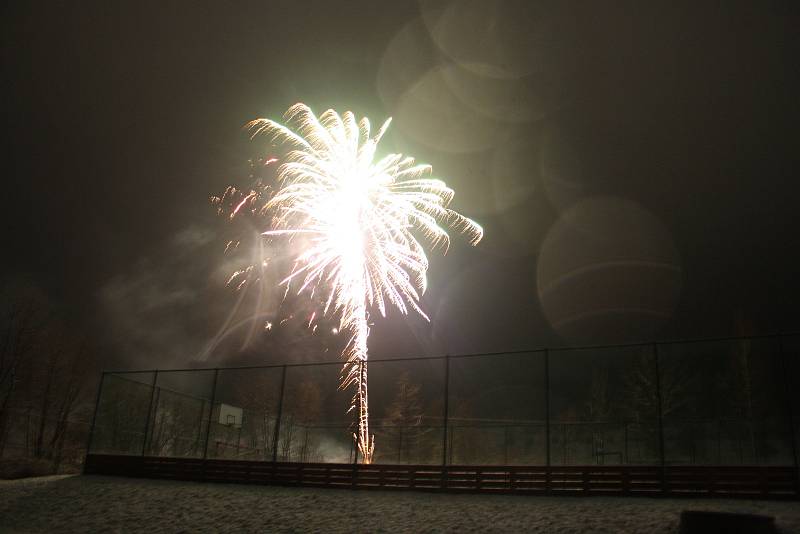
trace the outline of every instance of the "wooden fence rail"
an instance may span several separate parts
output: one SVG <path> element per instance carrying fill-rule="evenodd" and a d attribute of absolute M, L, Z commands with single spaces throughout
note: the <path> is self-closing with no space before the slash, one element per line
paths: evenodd
<path fill-rule="evenodd" d="M 543 495 L 594 495 L 745 498 L 754 499 L 796 499 L 800 497 L 793 467 L 775 466 L 597 466 L 480 466 L 378 465 L 245 461 L 88 454 L 84 474 L 94 474 L 197 481 L 362 489 L 404 490 Z"/>

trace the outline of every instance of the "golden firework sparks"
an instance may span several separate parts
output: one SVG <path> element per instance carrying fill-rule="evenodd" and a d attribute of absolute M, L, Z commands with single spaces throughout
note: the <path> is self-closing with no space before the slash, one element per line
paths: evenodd
<path fill-rule="evenodd" d="M 305 105 L 299 102 L 285 113 L 285 125 L 268 119 L 257 119 L 248 124 L 254 135 L 265 134 L 290 148 L 279 169 L 279 188 L 264 206 L 274 214 L 271 228 L 262 234 L 269 236 L 305 236 L 305 248 L 296 256 L 292 269 L 283 281 L 287 285 L 296 281 L 299 293 L 307 288 L 325 295 L 324 313 L 340 314 L 339 332 L 346 331 L 352 334 L 342 355 L 347 359 L 341 378 L 341 388 L 356 387 L 350 410 L 357 410 L 357 432 L 354 436 L 364 463 L 370 463 L 374 453 L 374 436 L 369 434 L 367 372 L 369 310 L 376 309 L 384 317 L 388 303 L 406 314 L 410 308 L 428 319 L 419 305 L 419 297 L 426 289 L 427 255 L 420 240 L 447 250 L 450 229 L 464 234 L 473 246 L 481 240 L 484 231 L 477 223 L 447 208 L 455 193 L 443 181 L 428 177 L 431 167 L 401 154 L 391 154 L 376 160 L 376 147 L 392 121 L 388 119 L 373 137 L 367 117 L 358 121 L 349 110 L 341 115 L 330 109 L 318 117 Z M 246 194 L 234 209 L 235 213 L 255 197 Z"/>

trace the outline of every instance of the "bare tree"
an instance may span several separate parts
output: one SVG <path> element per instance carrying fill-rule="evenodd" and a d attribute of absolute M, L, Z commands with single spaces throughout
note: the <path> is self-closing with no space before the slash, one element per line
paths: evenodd
<path fill-rule="evenodd" d="M 7 306 L 3 307 L 4 316 L 2 320 L 2 344 L 0 348 L 0 457 L 3 456 L 7 439 L 12 401 L 22 379 L 24 363 L 33 355 L 40 340 L 40 332 L 50 319 L 43 299 L 40 295 L 16 292 L 6 289 Z"/>
<path fill-rule="evenodd" d="M 727 367 L 728 372 L 721 376 L 721 389 L 727 389 L 736 416 L 744 418 L 746 422 L 748 446 L 751 457 L 755 461 L 758 454 L 756 434 L 754 424 L 755 389 L 753 382 L 754 371 L 757 367 L 752 354 L 752 339 L 744 338 L 733 343 L 732 349 L 733 365 Z M 736 316 L 735 327 L 739 335 L 753 335 L 755 329 L 751 321 L 747 320 L 740 310 Z"/>
<path fill-rule="evenodd" d="M 421 435 L 421 428 L 423 417 L 423 409 L 420 399 L 420 385 L 411 382 L 408 371 L 404 371 L 398 377 L 396 384 L 396 390 L 394 398 L 388 407 L 383 423 L 385 430 L 386 450 L 389 455 L 396 457 L 397 462 L 406 461 L 415 456 Z M 390 444 L 394 444 L 393 448 Z"/>
<path fill-rule="evenodd" d="M 666 418 L 688 404 L 690 379 L 688 374 L 677 359 L 660 358 L 659 365 L 660 384 L 656 384 L 655 361 L 651 354 L 643 353 L 624 377 L 624 382 L 627 394 L 626 411 L 638 422 L 654 422 L 658 416 L 659 390 L 661 398 L 661 415 Z"/>
<path fill-rule="evenodd" d="M 633 436 L 641 436 L 645 454 L 651 457 L 659 454 L 658 433 L 659 401 L 665 429 L 674 428 L 679 434 L 684 442 L 691 441 L 691 427 L 675 418 L 683 411 L 691 406 L 693 378 L 684 362 L 678 358 L 659 358 L 659 370 L 660 384 L 657 380 L 654 355 L 649 352 L 643 352 L 625 374 L 623 380 L 623 402 L 622 410 L 633 423 L 631 430 Z"/>
<path fill-rule="evenodd" d="M 30 430 L 31 457 L 53 460 L 56 467 L 61 463 L 68 431 L 83 395 L 88 393 L 88 387 L 93 381 L 95 374 L 89 370 L 94 366 L 85 342 L 79 341 L 56 323 L 51 323 L 47 328 L 39 333 L 40 343 L 35 353 L 26 362 L 25 378 L 27 382 L 24 402 L 34 424 Z M 85 440 L 79 440 L 82 447 Z"/>
<path fill-rule="evenodd" d="M 180 457 L 198 457 L 202 455 L 205 442 L 204 422 L 207 420 L 210 403 L 205 399 L 161 387 L 158 387 L 155 393 L 152 418 L 152 430 L 149 436 L 149 443 L 144 445 L 150 453 L 157 456 Z M 144 429 L 140 428 L 140 434 L 144 437 Z M 146 421 L 146 414 L 141 420 Z"/>
<path fill-rule="evenodd" d="M 593 369 L 589 394 L 589 398 L 586 404 L 586 415 L 589 421 L 607 421 L 612 412 L 611 403 L 609 397 L 609 371 L 607 366 Z"/>
<path fill-rule="evenodd" d="M 284 461 L 288 461 L 294 458 L 302 462 L 318 455 L 318 444 L 313 434 L 309 435 L 309 426 L 318 420 L 322 405 L 321 391 L 318 383 L 310 381 L 304 381 L 287 391 L 281 423 L 281 434 L 279 440 L 279 457 Z"/>
<path fill-rule="evenodd" d="M 245 437 L 249 440 L 248 446 L 255 450 L 260 450 L 264 460 L 271 460 L 276 411 L 278 400 L 278 385 L 271 374 L 261 373 L 251 373 L 238 383 L 234 393 L 234 400 L 243 410 L 242 425 L 246 427 Z"/>
<path fill-rule="evenodd" d="M 49 448 L 52 452 L 52 457 L 56 470 L 62 462 L 65 444 L 68 434 L 70 422 L 76 411 L 79 400 L 87 391 L 85 376 L 90 362 L 85 342 L 74 349 L 74 355 L 69 363 L 64 369 L 62 377 L 61 391 L 55 407 L 55 413 L 54 424 L 51 430 Z"/>
<path fill-rule="evenodd" d="M 56 470 L 65 459 L 74 464 L 82 458 L 89 426 L 88 421 L 76 420 L 81 414 L 88 420 L 89 412 L 81 413 L 86 394 L 95 382 L 94 361 L 86 343 L 79 343 L 73 331 L 61 325 L 47 299 L 37 288 L 16 282 L 7 284 L 3 289 L 4 298 L 0 303 L 0 458 L 13 449 L 14 461 L 23 466 L 25 457 L 36 460 L 39 467 L 49 465 Z"/>

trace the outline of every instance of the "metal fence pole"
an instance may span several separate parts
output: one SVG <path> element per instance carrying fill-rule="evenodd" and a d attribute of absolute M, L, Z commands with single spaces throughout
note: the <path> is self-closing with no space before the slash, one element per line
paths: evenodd
<path fill-rule="evenodd" d="M 658 343 L 653 343 L 653 347 L 656 387 L 657 407 L 658 425 L 659 447 L 659 452 L 661 472 L 661 482 L 662 492 L 665 492 L 665 447 L 663 427 L 663 412 L 661 386 L 661 377 L 659 359 Z"/>
<path fill-rule="evenodd" d="M 397 427 L 398 429 L 398 439 L 397 458 L 396 463 L 400 463 L 401 459 L 402 441 L 402 436 L 403 426 L 401 425 Z"/>
<path fill-rule="evenodd" d="M 508 425 L 504 425 L 503 430 L 504 428 L 504 465 L 508 466 L 509 465 L 508 458 L 508 453 L 509 429 Z"/>
<path fill-rule="evenodd" d="M 211 425 L 213 416 L 213 411 L 214 405 L 216 398 L 216 389 L 219 371 L 219 369 L 215 367 L 214 371 L 214 375 L 209 410 L 203 455 L 204 461 L 207 457 L 210 434 Z"/>
<path fill-rule="evenodd" d="M 153 377 L 151 387 L 151 395 L 146 416 L 143 439 L 141 456 L 145 456 L 148 440 L 148 433 L 150 426 L 151 414 L 152 412 L 158 374 L 158 370 L 157 369 L 153 371 Z"/>
<path fill-rule="evenodd" d="M 628 421 L 623 422 L 624 442 L 624 463 L 629 464 L 629 423 Z"/>
<path fill-rule="evenodd" d="M 354 463 L 357 461 L 353 458 L 355 450 L 355 439 L 350 439 L 351 443 L 350 452 L 348 458 L 349 462 Z"/>
<path fill-rule="evenodd" d="M 92 444 L 99 405 L 106 374 L 104 370 L 101 375 L 101 379 L 98 388 L 95 405 L 86 446 L 86 452 L 84 460 L 84 471 L 85 469 L 86 463 Z"/>
<path fill-rule="evenodd" d="M 783 378 L 785 405 L 789 428 L 789 437 L 791 446 L 795 476 L 795 489 L 796 493 L 800 493 L 800 466 L 798 458 L 797 442 L 794 425 L 794 416 L 790 392 L 792 391 L 789 379 L 790 374 L 787 365 L 782 336 L 778 336 L 779 353 Z"/>
<path fill-rule="evenodd" d="M 273 438 L 273 447 L 272 462 L 277 463 L 278 440 L 279 436 L 283 405 L 287 369 L 287 365 L 283 365 L 282 370 L 281 386 L 280 387 L 278 407 Z"/>
<path fill-rule="evenodd" d="M 449 446 L 448 463 L 451 464 L 453 463 L 453 452 L 455 448 L 454 445 L 456 443 L 455 436 L 456 438 L 455 430 L 456 426 L 450 425 L 447 431 L 449 434 Z"/>
<path fill-rule="evenodd" d="M 447 463 L 448 441 L 448 437 L 447 433 L 448 429 L 449 405 L 449 383 L 450 361 L 450 356 L 449 354 L 445 356 L 444 396 L 443 421 L 443 439 L 442 444 L 443 448 L 442 455 L 442 466 L 446 467 Z M 443 485 L 445 481 L 443 477 Z"/>
<path fill-rule="evenodd" d="M 544 349 L 544 379 L 545 401 L 545 438 L 546 466 L 549 468 L 551 464 L 551 448 L 550 425 L 550 384 L 549 361 L 549 349 Z"/>

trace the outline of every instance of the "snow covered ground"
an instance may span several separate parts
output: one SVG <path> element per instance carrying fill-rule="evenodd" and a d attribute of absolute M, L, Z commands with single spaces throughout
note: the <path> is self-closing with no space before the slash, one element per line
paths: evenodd
<path fill-rule="evenodd" d="M 677 533 L 681 510 L 712 510 L 773 515 L 782 533 L 800 532 L 800 505 L 796 502 L 784 502 L 593 497 L 587 498 L 442 494 L 275 487 L 148 480 L 98 476 L 55 476 L 0 482 L 0 532 L 188 532 L 464 532 Z"/>

